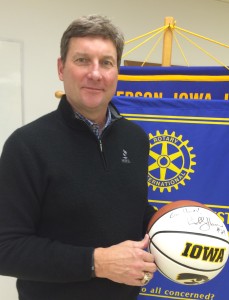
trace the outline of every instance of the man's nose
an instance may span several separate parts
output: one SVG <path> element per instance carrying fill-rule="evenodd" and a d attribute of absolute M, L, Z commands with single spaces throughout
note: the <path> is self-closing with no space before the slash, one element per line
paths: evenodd
<path fill-rule="evenodd" d="M 90 67 L 88 74 L 88 76 L 89 78 L 94 80 L 97 81 L 101 80 L 102 78 L 102 76 L 99 64 L 95 63 L 97 64 L 92 64 Z"/>

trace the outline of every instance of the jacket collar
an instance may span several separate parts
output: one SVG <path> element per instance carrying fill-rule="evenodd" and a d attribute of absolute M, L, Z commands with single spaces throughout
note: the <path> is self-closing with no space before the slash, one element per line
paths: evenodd
<path fill-rule="evenodd" d="M 79 119 L 75 117 L 75 114 L 71 106 L 66 97 L 66 95 L 63 95 L 61 99 L 58 107 L 58 111 L 59 111 L 67 124 L 71 127 L 75 128 L 79 128 L 79 122 L 78 124 Z M 109 104 L 109 108 L 111 113 L 112 121 L 122 118 L 122 117 L 113 103 L 110 102 Z"/>

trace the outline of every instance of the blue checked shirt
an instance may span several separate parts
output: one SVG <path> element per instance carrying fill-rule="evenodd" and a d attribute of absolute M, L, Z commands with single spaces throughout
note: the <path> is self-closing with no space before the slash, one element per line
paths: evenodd
<path fill-rule="evenodd" d="M 109 107 L 108 106 L 106 122 L 102 130 L 100 132 L 98 124 L 93 122 L 90 120 L 89 120 L 82 115 L 80 113 L 76 112 L 75 113 L 76 118 L 78 118 L 84 121 L 91 129 L 99 140 L 100 138 L 102 133 L 105 128 L 109 126 L 112 121 L 112 115 Z"/>

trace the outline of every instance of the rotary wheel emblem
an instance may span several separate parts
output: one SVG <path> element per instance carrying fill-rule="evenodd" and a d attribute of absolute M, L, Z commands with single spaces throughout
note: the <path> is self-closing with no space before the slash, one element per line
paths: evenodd
<path fill-rule="evenodd" d="M 194 173 L 192 167 L 197 164 L 192 160 L 197 156 L 191 153 L 194 147 L 188 147 L 189 140 L 182 141 L 182 135 L 176 137 L 175 132 L 173 132 L 170 135 L 166 129 L 162 135 L 158 130 L 155 136 L 150 133 L 149 135 L 150 145 L 149 159 L 148 176 L 148 186 L 151 186 L 154 192 L 158 188 L 162 193 L 165 189 L 170 193 L 172 188 L 178 189 L 179 184 L 185 185 L 185 180 L 190 180 L 190 173 Z"/>

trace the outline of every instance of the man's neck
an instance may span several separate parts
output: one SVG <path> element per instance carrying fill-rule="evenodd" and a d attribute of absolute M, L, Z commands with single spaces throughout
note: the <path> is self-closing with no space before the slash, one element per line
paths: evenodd
<path fill-rule="evenodd" d="M 75 108 L 74 112 L 80 116 L 88 120 L 93 123 L 97 124 L 100 130 L 102 131 L 106 123 L 107 119 L 107 115 L 108 109 L 102 115 L 101 113 L 97 115 L 93 113 L 86 113 L 85 111 L 81 112 L 80 110 L 76 110 Z"/>
<path fill-rule="evenodd" d="M 105 125 L 107 117 L 107 113 L 108 107 L 106 107 L 98 109 L 99 108 L 93 109 L 83 109 L 80 107 L 78 107 L 72 103 L 67 99 L 70 104 L 71 105 L 73 110 L 75 113 L 79 113 L 81 115 L 85 118 L 89 120 L 94 123 L 95 123 L 100 127 L 98 128 L 103 128 Z"/>

